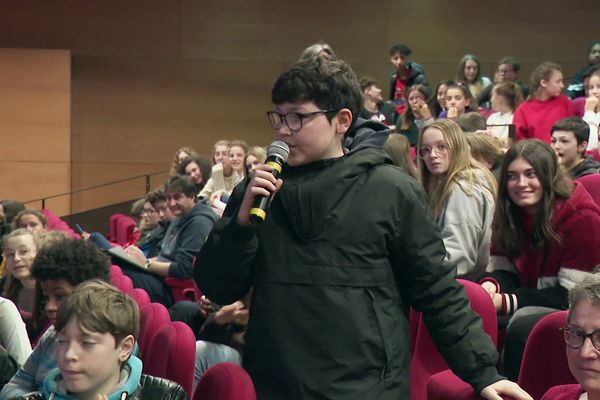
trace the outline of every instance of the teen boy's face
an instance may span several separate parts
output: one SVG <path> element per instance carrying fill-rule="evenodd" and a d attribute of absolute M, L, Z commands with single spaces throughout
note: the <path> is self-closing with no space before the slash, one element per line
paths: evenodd
<path fill-rule="evenodd" d="M 47 300 L 45 307 L 45 311 L 49 320 L 54 323 L 59 306 L 65 301 L 67 297 L 71 295 L 75 289 L 75 286 L 71 285 L 66 279 L 49 279 L 40 281 L 40 286 L 43 294 Z"/>
<path fill-rule="evenodd" d="M 338 115 L 334 116 L 330 122 L 324 113 L 314 115 L 309 117 L 303 118 L 302 127 L 298 132 L 292 132 L 284 122 L 277 132 L 278 139 L 289 145 L 290 153 L 287 164 L 291 166 L 300 166 L 315 161 L 343 156 L 342 140 L 351 120 L 348 121 L 349 110 L 345 109 L 337 114 L 344 113 L 343 118 Z M 276 106 L 275 110 L 281 114 L 294 113 L 310 113 L 322 110 L 313 102 L 301 102 L 299 103 L 283 103 Z"/>
<path fill-rule="evenodd" d="M 587 146 L 587 142 L 582 142 L 579 146 L 573 132 L 567 131 L 556 131 L 552 133 L 552 143 L 551 145 L 558 157 L 559 163 L 568 169 L 576 163 L 582 158 Z"/>
<path fill-rule="evenodd" d="M 109 333 L 90 332 L 80 327 L 76 317 L 72 317 L 62 330 L 58 334 L 58 342 L 57 355 L 59 367 L 67 390 L 81 400 L 96 400 L 99 394 L 110 395 L 119 383 L 121 364 L 127 360 L 131 352 L 133 337 L 129 336 L 116 345 L 115 337 Z"/>

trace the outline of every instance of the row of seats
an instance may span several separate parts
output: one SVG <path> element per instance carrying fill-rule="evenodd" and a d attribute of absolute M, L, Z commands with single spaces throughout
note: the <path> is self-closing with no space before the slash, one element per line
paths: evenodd
<path fill-rule="evenodd" d="M 536 325 L 529 336 L 525 349 L 519 377 L 517 383 L 535 399 L 539 399 L 551 386 L 577 383 L 569 370 L 566 358 L 564 340 L 559 328 L 567 325 L 567 311 L 559 311 L 543 317 Z M 413 355 L 411 367 L 411 387 L 413 400 L 448 400 L 452 399 L 469 400 L 480 399 L 479 395 L 474 392 L 470 385 L 460 379 L 450 370 L 435 346 L 419 313 L 412 311 L 411 318 Z M 473 310 L 481 316 L 484 330 L 490 337 L 495 345 L 497 344 L 497 321 L 496 312 L 489 294 L 479 284 L 459 279 L 465 288 Z M 550 364 L 552 368 L 539 368 Z"/>
<path fill-rule="evenodd" d="M 189 398 L 196 400 L 256 400 L 255 389 L 249 376 L 239 365 L 228 363 L 218 364 L 210 368 L 201 379 L 196 389 L 193 388 L 196 350 L 196 341 L 194 333 L 189 326 L 182 322 L 176 321 L 171 321 L 168 310 L 161 304 L 151 302 L 148 294 L 142 289 L 133 287 L 131 279 L 123 273 L 120 267 L 113 265 L 111 269 L 111 281 L 118 288 L 132 297 L 140 307 L 140 326 L 138 338 L 138 344 L 143 362 L 143 373 L 172 380 L 180 384 L 187 391 Z"/>

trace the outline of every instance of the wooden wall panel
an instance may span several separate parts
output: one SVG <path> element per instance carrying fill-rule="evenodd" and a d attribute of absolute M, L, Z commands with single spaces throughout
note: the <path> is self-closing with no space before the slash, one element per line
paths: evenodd
<path fill-rule="evenodd" d="M 500 2 L 476 2 L 465 0 L 384 0 L 368 4 L 361 0 L 284 2 L 277 0 L 171 0 L 92 0 L 20 1 L 0 0 L 0 46 L 30 48 L 64 48 L 72 52 L 72 188 L 75 189 L 169 167 L 174 150 L 183 145 L 190 145 L 207 154 L 213 142 L 221 138 L 242 138 L 253 144 L 265 144 L 274 139 L 263 112 L 270 107 L 269 96 L 271 84 L 281 71 L 296 60 L 304 46 L 321 39 L 330 43 L 341 58 L 350 61 L 358 74 L 376 77 L 387 96 L 389 67 L 388 49 L 394 43 L 407 43 L 413 48 L 413 59 L 425 65 L 430 83 L 453 77 L 459 58 L 468 51 L 481 57 L 484 73 L 492 76 L 497 59 L 512 53 L 521 59 L 523 81 L 539 62 L 548 59 L 563 63 L 568 77 L 586 63 L 585 51 L 590 41 L 599 38 L 596 17 L 599 6 L 590 1 L 550 2 L 539 0 L 507 0 Z M 78 212 L 131 194 L 133 186 L 115 188 L 116 194 L 79 195 L 73 198 L 73 209 Z M 38 133 L 30 143 L 35 145 L 46 133 Z M 11 142 L 4 153 L 14 154 L 16 147 Z M 44 140 L 49 153 L 61 153 Z M 22 125 L 40 125 L 32 119 Z M 44 91 L 35 90 L 33 96 L 43 96 Z"/>
<path fill-rule="evenodd" d="M 68 192 L 70 188 L 70 61 L 69 52 L 64 50 L 46 50 L 0 49 L 0 136 L 2 143 L 0 147 L 0 173 L 2 184 L 0 199 L 11 198 L 21 200 L 29 200 L 53 194 Z M 55 209 L 60 213 L 69 211 L 69 198 L 65 197 L 55 203 Z"/>

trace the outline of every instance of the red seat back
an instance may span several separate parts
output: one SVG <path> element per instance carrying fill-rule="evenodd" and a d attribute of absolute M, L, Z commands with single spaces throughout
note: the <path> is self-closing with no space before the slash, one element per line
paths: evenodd
<path fill-rule="evenodd" d="M 140 307 L 140 326 L 138 338 L 138 344 L 140 348 L 141 356 L 142 360 L 145 361 L 150 351 L 152 341 L 161 327 L 169 323 L 170 323 L 170 316 L 168 311 L 162 304 L 156 303 L 150 303 Z"/>
<path fill-rule="evenodd" d="M 518 381 L 519 385 L 535 399 L 541 398 L 544 393 L 552 386 L 577 383 L 569 370 L 566 355 L 564 338 L 559 328 L 567 325 L 567 311 L 558 311 L 544 317 L 535 325 L 528 338 L 525 348 Z"/>
<path fill-rule="evenodd" d="M 178 383 L 183 387 L 191 398 L 193 391 L 194 376 L 196 349 L 196 341 L 195 336 L 190 327 L 183 322 L 175 321 L 162 326 L 156 334 L 150 345 L 151 350 L 148 353 L 144 361 L 144 372 L 149 375 L 156 376 L 168 379 Z"/>
<path fill-rule="evenodd" d="M 220 363 L 209 368 L 200 380 L 194 394 L 194 400 L 256 400 L 256 395 L 253 383 L 250 377 L 242 367 L 233 363 Z"/>
<path fill-rule="evenodd" d="M 587 175 L 580 178 L 576 181 L 582 184 L 591 196 L 595 203 L 600 207 L 600 173 L 595 173 L 593 174 Z"/>
<path fill-rule="evenodd" d="M 419 318 L 418 326 L 414 343 L 414 351 L 411 364 L 411 391 L 413 400 L 423 400 L 427 398 L 427 383 L 430 377 L 435 374 L 449 368 L 441 355 L 437 349 L 423 321 Z M 490 296 L 479 284 L 460 279 L 458 281 L 463 284 L 471 303 L 471 308 L 482 317 L 483 325 L 483 329 L 491 338 L 494 345 L 497 343 L 497 321 L 496 312 Z M 411 321 L 414 321 L 414 316 L 411 316 Z"/>

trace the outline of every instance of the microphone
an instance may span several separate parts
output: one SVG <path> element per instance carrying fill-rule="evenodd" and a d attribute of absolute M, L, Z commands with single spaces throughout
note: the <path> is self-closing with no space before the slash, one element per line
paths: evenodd
<path fill-rule="evenodd" d="M 286 162 L 289 155 L 289 147 L 285 142 L 279 141 L 275 141 L 268 146 L 266 164 L 273 167 L 273 174 L 277 179 L 281 175 L 282 165 Z M 259 224 L 265 221 L 266 217 L 266 211 L 271 200 L 272 194 L 268 196 L 257 196 L 249 213 L 249 219 L 252 224 Z"/>

